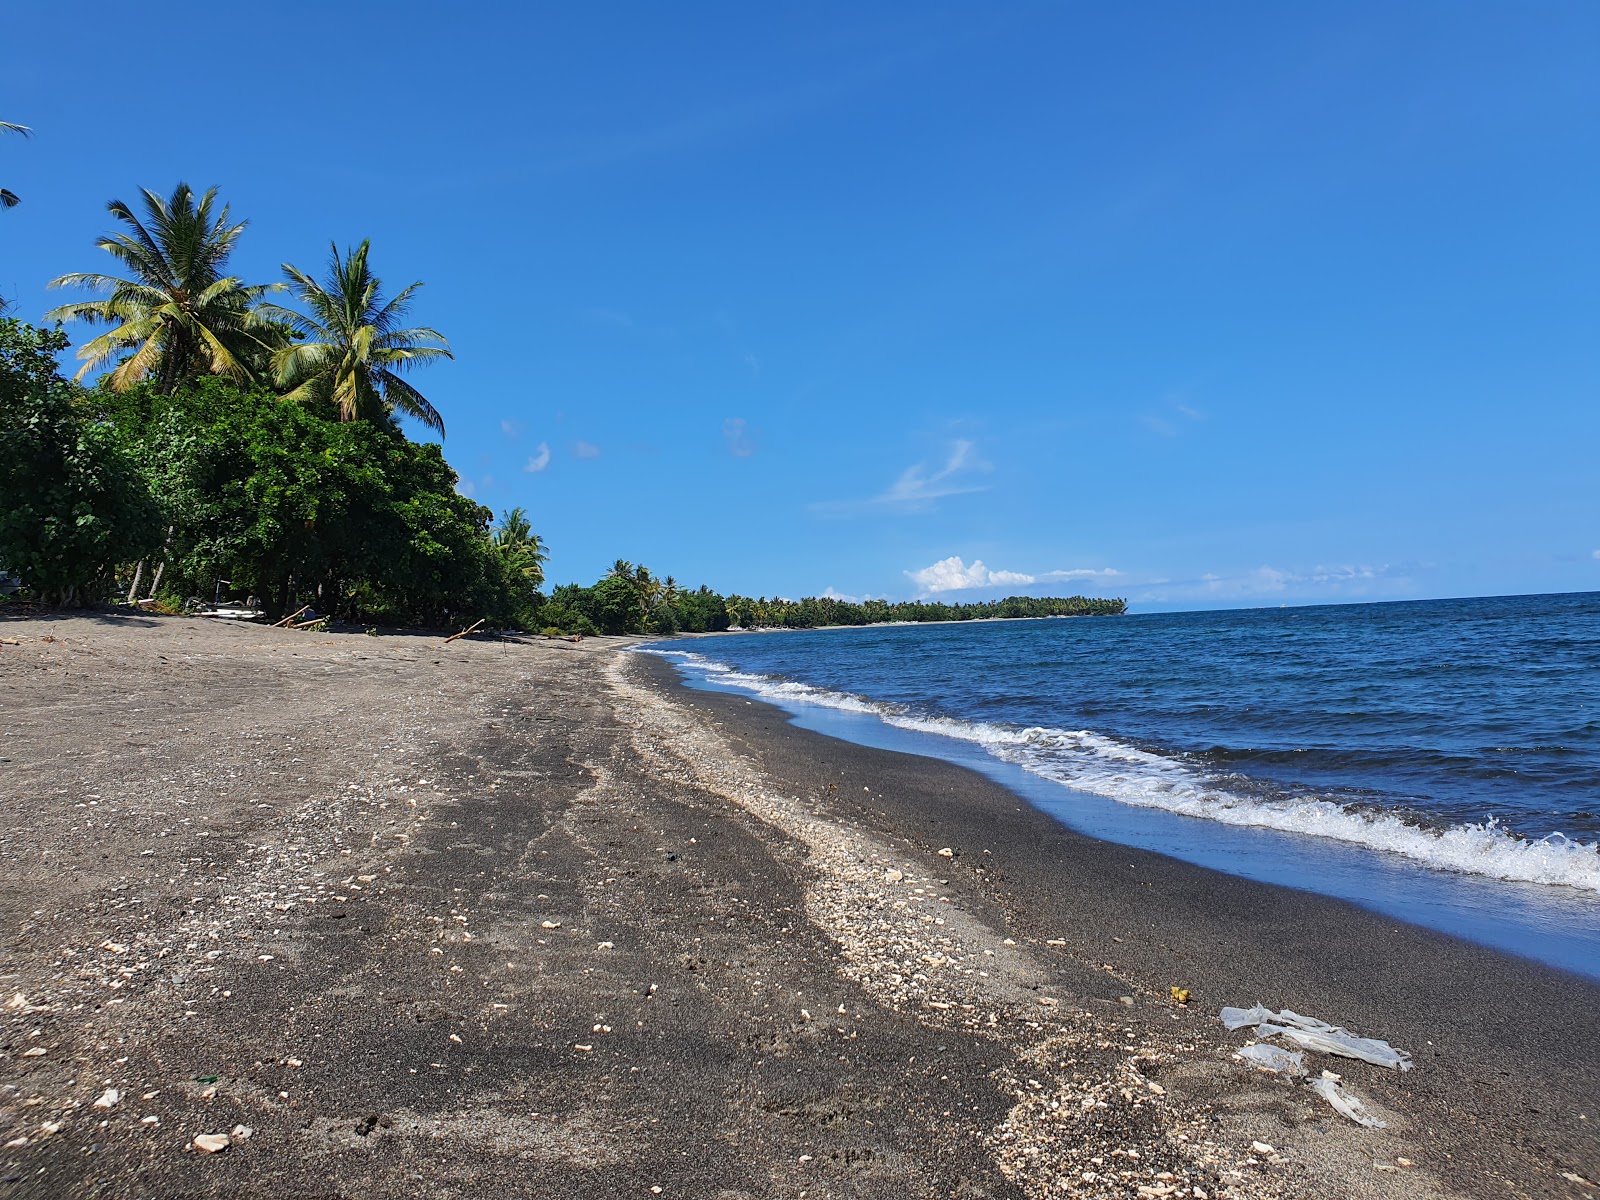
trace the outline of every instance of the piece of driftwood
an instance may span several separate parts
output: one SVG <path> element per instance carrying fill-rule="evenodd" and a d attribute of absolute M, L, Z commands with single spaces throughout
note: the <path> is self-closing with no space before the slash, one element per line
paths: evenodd
<path fill-rule="evenodd" d="M 279 627 L 288 626 L 309 609 L 311 605 L 304 605 L 298 610 L 275 623 L 273 627 Z"/>
<path fill-rule="evenodd" d="M 329 618 L 325 616 L 317 616 L 305 621 L 300 622 L 290 625 L 289 628 L 294 629 L 298 629 L 307 628 L 327 621 Z"/>
<path fill-rule="evenodd" d="M 484 624 L 484 619 L 480 619 L 467 628 L 444 639 L 444 645 L 475 632 Z"/>

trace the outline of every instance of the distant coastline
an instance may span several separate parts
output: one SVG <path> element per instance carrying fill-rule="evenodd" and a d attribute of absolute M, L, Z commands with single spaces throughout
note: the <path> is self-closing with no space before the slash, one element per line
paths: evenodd
<path fill-rule="evenodd" d="M 1076 619 L 1102 615 L 1126 615 L 1125 611 L 1118 613 L 1096 614 L 1084 613 L 1062 614 L 1046 616 L 1000 616 L 919 620 L 893 620 L 853 624 L 832 624 L 813 626 L 758 626 L 750 628 L 735 626 L 724 629 L 699 632 L 683 631 L 671 637 L 715 637 L 759 633 L 780 633 L 813 632 L 852 629 L 975 624 L 1039 620 L 1059 620 Z"/>

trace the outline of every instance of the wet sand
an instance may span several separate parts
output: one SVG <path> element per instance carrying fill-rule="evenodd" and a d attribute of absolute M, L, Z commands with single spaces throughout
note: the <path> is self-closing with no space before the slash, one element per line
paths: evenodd
<path fill-rule="evenodd" d="M 507 643 L 236 628 L 175 617 L 11 621 L 0 625 L 0 856 L 7 869 L 0 895 L 0 1196 L 1222 1196 L 1593 1196 L 1596 1171 L 1600 1057 L 1594 985 L 1323 900 L 1072 835 L 993 783 L 950 764 L 852 746 L 794 729 L 777 710 L 737 697 L 685 692 L 662 663 L 606 643 Z M 1244 1068 L 1215 1009 L 1258 1000 L 1328 1019 L 1411 1050 L 1418 1066 L 1404 1074 L 1323 1058 L 1390 1126 L 1360 1130 L 1303 1088 Z M 195 1136 L 247 1129 L 217 1154 L 194 1149 Z"/>

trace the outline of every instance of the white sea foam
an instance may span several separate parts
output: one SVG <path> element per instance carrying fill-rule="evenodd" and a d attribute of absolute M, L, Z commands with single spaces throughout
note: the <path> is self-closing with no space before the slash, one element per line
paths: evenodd
<path fill-rule="evenodd" d="M 1538 840 L 1523 839 L 1501 828 L 1494 819 L 1437 829 L 1417 826 L 1388 811 L 1356 808 L 1316 796 L 1288 795 L 1266 798 L 1241 795 L 1183 761 L 1150 752 L 1091 731 L 1016 727 L 915 714 L 902 707 L 776 677 L 747 673 L 694 652 L 651 649 L 645 652 L 679 660 L 715 684 L 738 688 L 775 701 L 805 704 L 873 716 L 891 726 L 973 742 L 995 757 L 1064 786 L 1134 806 L 1153 808 L 1236 826 L 1264 828 L 1331 839 L 1396 854 L 1437 869 L 1600 892 L 1600 843 L 1583 843 L 1555 833 Z"/>

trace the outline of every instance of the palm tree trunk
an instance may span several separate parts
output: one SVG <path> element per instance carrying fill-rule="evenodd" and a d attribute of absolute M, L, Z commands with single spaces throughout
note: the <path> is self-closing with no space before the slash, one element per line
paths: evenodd
<path fill-rule="evenodd" d="M 156 597 L 163 578 L 168 556 L 171 549 L 175 526 L 169 526 L 162 552 L 162 558 L 155 573 L 148 598 L 152 599 Z"/>
<path fill-rule="evenodd" d="M 127 593 L 127 599 L 130 604 L 137 603 L 139 590 L 146 564 L 146 560 L 142 558 L 137 563 L 132 582 Z"/>

